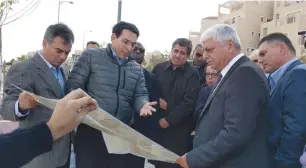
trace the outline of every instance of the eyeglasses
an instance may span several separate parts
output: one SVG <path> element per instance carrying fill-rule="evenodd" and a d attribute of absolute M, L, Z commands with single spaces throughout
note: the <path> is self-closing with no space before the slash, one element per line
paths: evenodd
<path fill-rule="evenodd" d="M 145 49 L 141 48 L 135 46 L 133 49 L 134 52 L 137 52 L 138 51 L 143 54 L 145 53 Z"/>
<path fill-rule="evenodd" d="M 219 75 L 219 73 L 205 73 L 205 76 L 208 77 L 218 77 Z"/>

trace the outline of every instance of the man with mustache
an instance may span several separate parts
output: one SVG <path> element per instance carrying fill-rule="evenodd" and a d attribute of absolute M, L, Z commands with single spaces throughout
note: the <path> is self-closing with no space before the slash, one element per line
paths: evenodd
<path fill-rule="evenodd" d="M 193 143 L 193 149 L 182 156 L 177 163 L 186 168 L 270 168 L 270 160 L 271 158 L 267 141 L 268 135 L 268 112 L 269 90 L 267 79 L 261 69 L 249 59 L 241 52 L 241 45 L 239 36 L 231 26 L 226 24 L 217 24 L 204 31 L 201 37 L 201 41 L 204 53 L 203 54 L 207 59 L 208 64 L 214 69 L 220 72 L 218 79 L 215 84 L 198 119 L 196 124 L 195 135 Z"/>
<path fill-rule="evenodd" d="M 159 94 L 160 92 L 159 108 L 157 114 L 159 121 L 156 125 L 157 127 L 157 142 L 171 151 L 179 155 L 182 155 L 189 150 L 191 138 L 190 133 L 194 130 L 194 125 L 192 117 L 197 100 L 200 88 L 200 83 L 197 69 L 191 65 L 187 61 L 191 53 L 192 47 L 191 41 L 185 38 L 178 38 L 173 42 L 170 56 L 170 60 L 156 65 L 153 70 L 154 75 L 155 74 L 159 84 Z M 167 163 L 158 162 L 155 167 L 158 168 L 179 168 L 179 165 Z"/>

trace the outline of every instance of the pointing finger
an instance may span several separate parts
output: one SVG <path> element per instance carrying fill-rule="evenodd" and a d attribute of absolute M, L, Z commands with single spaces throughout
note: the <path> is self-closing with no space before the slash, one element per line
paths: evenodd
<path fill-rule="evenodd" d="M 155 101 L 151 102 L 149 102 L 149 106 L 150 104 L 152 106 L 157 104 L 157 102 Z"/>

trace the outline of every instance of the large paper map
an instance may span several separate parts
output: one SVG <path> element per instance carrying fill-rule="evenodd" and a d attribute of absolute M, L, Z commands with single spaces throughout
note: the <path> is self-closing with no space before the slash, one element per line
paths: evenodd
<path fill-rule="evenodd" d="M 141 157 L 151 160 L 156 160 L 165 162 L 174 163 L 179 157 L 179 156 L 163 147 L 131 128 L 102 109 L 98 107 L 97 109 L 89 113 L 82 122 L 102 132 L 107 148 L 109 153 L 120 154 L 125 154 L 130 153 L 135 155 Z M 36 95 L 32 93 L 27 92 L 34 97 L 37 102 L 51 109 L 54 109 L 56 104 L 59 101 L 55 99 L 49 99 Z M 18 86 L 14 85 L 14 86 L 22 91 Z"/>

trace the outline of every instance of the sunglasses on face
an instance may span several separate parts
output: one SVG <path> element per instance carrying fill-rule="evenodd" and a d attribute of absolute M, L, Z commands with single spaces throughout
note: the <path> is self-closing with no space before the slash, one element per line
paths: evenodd
<path fill-rule="evenodd" d="M 255 59 L 251 61 L 255 62 L 253 63 L 258 63 L 258 59 Z"/>
<path fill-rule="evenodd" d="M 139 51 L 140 53 L 144 54 L 145 50 L 142 48 L 137 47 L 135 46 L 133 50 L 135 52 Z"/>
<path fill-rule="evenodd" d="M 218 77 L 220 75 L 217 73 L 205 73 L 205 76 L 208 77 Z"/>
<path fill-rule="evenodd" d="M 202 57 L 202 54 L 200 53 L 196 53 L 195 56 L 198 57 Z"/>

